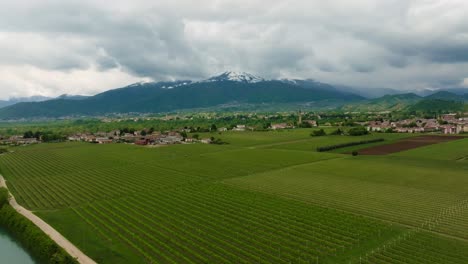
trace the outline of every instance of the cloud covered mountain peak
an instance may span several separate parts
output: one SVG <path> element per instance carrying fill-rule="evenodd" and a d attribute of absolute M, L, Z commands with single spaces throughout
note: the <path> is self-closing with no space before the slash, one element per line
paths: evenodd
<path fill-rule="evenodd" d="M 228 81 L 231 81 L 247 83 L 255 83 L 265 81 L 265 79 L 261 77 L 245 72 L 225 71 L 227 72 L 225 72 L 221 74 L 210 78 L 204 81 L 205 82 Z"/>

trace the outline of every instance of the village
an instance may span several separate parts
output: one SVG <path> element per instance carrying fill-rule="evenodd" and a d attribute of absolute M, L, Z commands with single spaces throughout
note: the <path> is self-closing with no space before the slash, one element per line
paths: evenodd
<path fill-rule="evenodd" d="M 214 135 L 229 131 L 239 132 L 250 131 L 258 131 L 256 127 L 243 124 L 229 126 L 218 128 L 214 125 L 210 128 L 199 131 L 187 127 L 168 131 L 154 131 L 154 129 L 130 130 L 114 130 L 107 132 L 85 133 L 74 133 L 53 141 L 85 142 L 97 144 L 124 143 L 145 146 L 200 143 L 205 144 L 227 144 L 213 136 L 201 138 L 198 132 L 205 136 L 207 131 Z M 468 117 L 460 117 L 454 113 L 440 115 L 438 118 L 418 118 L 404 119 L 396 121 L 379 118 L 364 122 L 355 122 L 320 123 L 321 127 L 363 126 L 370 132 L 385 133 L 426 133 L 453 134 L 468 133 Z M 312 120 L 302 120 L 302 115 L 300 114 L 295 122 L 270 123 L 264 130 L 274 131 L 301 128 L 311 128 L 318 127 L 320 121 Z M 0 136 L 0 145 L 26 145 L 35 144 L 47 141 L 40 136 L 26 135 L 15 135 L 7 137 Z"/>
<path fill-rule="evenodd" d="M 366 126 L 368 131 L 377 132 L 415 133 L 432 133 L 455 134 L 468 133 L 468 118 L 464 117 L 457 118 L 457 114 L 453 113 L 441 115 L 439 119 L 428 119 L 420 118 L 406 119 L 397 121 L 379 120 L 361 123 L 361 124 Z"/>
<path fill-rule="evenodd" d="M 227 143 L 214 138 L 213 136 L 208 138 L 200 138 L 199 134 L 194 133 L 191 128 L 183 128 L 178 130 L 161 132 L 159 131 L 144 130 L 125 133 L 119 130 L 107 132 L 76 134 L 72 135 L 67 138 L 68 141 L 78 141 L 102 144 L 117 143 L 129 143 L 137 145 L 160 145 L 183 144 L 199 143 L 206 144 L 220 144 Z M 236 125 L 231 128 L 224 127 L 218 128 L 215 126 L 207 130 L 207 132 L 218 133 L 229 131 L 241 132 L 248 131 L 255 131 L 254 127 L 245 125 Z M 280 123 L 276 124 L 272 124 L 269 128 L 269 130 L 273 130 L 292 129 L 296 127 L 288 123 Z M 312 127 L 317 127 L 317 122 L 312 120 L 304 120 Z"/>

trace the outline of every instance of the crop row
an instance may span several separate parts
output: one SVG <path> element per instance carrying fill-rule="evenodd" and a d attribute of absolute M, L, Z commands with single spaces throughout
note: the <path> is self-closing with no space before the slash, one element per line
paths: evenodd
<path fill-rule="evenodd" d="M 361 258 L 358 262 L 363 263 L 383 264 L 388 263 L 406 263 L 429 264 L 433 263 L 462 264 L 468 263 L 468 244 L 461 241 L 443 238 L 434 234 L 423 232 L 417 232 L 395 244 L 382 249 L 375 253 Z"/>
<path fill-rule="evenodd" d="M 383 184 L 378 184 L 362 181 L 329 176 L 327 177 L 315 174 L 307 177 L 297 176 L 292 180 L 284 181 L 292 171 L 276 171 L 275 173 L 266 175 L 256 175 L 250 178 L 244 177 L 228 180 L 224 183 L 241 188 L 279 195 L 297 200 L 310 201 L 317 205 L 342 209 L 414 226 L 418 227 L 423 223 L 459 202 L 460 197 L 446 193 L 429 191 Z M 438 229 L 442 232 L 463 237 L 468 235 L 466 225 L 460 217 L 453 215 L 448 224 Z"/>
<path fill-rule="evenodd" d="M 93 226 L 108 237 L 120 236 L 121 240 L 148 261 L 160 262 L 195 263 L 211 262 L 222 263 L 238 262 L 245 263 L 314 263 L 328 256 L 340 254 L 358 246 L 364 241 L 375 238 L 386 226 L 372 220 L 322 208 L 307 206 L 303 204 L 279 199 L 269 196 L 234 189 L 217 184 L 200 184 L 155 193 L 145 192 L 110 201 L 104 201 L 74 209 L 88 222 L 100 224 Z"/>
<path fill-rule="evenodd" d="M 127 160 L 123 154 L 112 149 L 103 148 L 103 153 L 96 152 L 91 145 L 77 145 L 72 148 L 58 148 L 41 152 L 36 150 L 20 151 L 2 157 L 0 164 L 2 172 L 8 180 L 13 192 L 20 203 L 31 209 L 50 209 L 82 204 L 106 198 L 118 197 L 140 191 L 190 184 L 198 182 L 245 175 L 289 165 L 309 162 L 317 157 L 303 157 L 302 153 L 293 152 L 289 155 L 285 155 L 285 151 L 269 150 L 269 155 L 262 156 L 241 150 L 214 154 L 208 153 L 187 159 L 170 155 L 161 160 L 149 160 L 149 155 L 142 155 L 142 158 L 132 157 Z M 241 157 L 233 160 L 234 155 Z M 122 145 L 123 150 L 127 146 Z"/>

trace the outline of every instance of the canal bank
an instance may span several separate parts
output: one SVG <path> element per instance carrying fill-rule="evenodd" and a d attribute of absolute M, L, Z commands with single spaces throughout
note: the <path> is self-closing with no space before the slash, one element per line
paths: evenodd
<path fill-rule="evenodd" d="M 14 239 L 19 242 L 24 249 L 40 263 L 52 263 L 75 264 L 79 263 L 76 259 L 71 256 L 61 247 L 47 234 L 38 226 L 15 208 L 16 202 L 14 201 L 14 197 L 9 197 L 10 195 L 5 186 L 4 180 L 0 189 L 0 227 L 4 230 L 8 230 L 9 237 Z M 0 254 L 0 262 L 5 260 L 9 263 L 8 259 L 4 259 Z M 6 247 L 8 242 L 9 241 L 4 241 Z"/>

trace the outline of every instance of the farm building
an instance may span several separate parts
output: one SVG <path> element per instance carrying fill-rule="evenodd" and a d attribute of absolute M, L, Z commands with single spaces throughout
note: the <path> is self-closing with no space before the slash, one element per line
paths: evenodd
<path fill-rule="evenodd" d="M 200 142 L 204 144 L 211 144 L 211 142 L 212 142 L 210 138 L 204 138 L 206 139 L 202 139 Z"/>
<path fill-rule="evenodd" d="M 246 130 L 246 126 L 244 125 L 238 125 L 231 130 L 233 131 L 244 131 Z"/>
<path fill-rule="evenodd" d="M 425 131 L 425 129 L 421 127 L 397 127 L 399 128 L 395 128 L 395 131 L 399 133 L 421 133 Z"/>
<path fill-rule="evenodd" d="M 100 144 L 109 144 L 113 142 L 112 140 L 106 137 L 98 137 L 100 138 L 96 138 L 95 141 L 96 142 Z"/>
<path fill-rule="evenodd" d="M 183 139 L 183 137 L 181 136 L 165 136 L 167 137 L 162 137 L 159 139 L 159 143 L 162 144 L 172 144 L 181 143 Z"/>
<path fill-rule="evenodd" d="M 81 141 L 81 136 L 77 135 L 72 135 L 74 136 L 69 136 L 68 139 L 70 141 Z"/>
<path fill-rule="evenodd" d="M 140 140 L 136 140 L 135 143 L 137 145 L 148 145 L 149 141 L 148 139 L 138 139 Z"/>
<path fill-rule="evenodd" d="M 311 125 L 312 127 L 316 127 L 318 126 L 317 121 L 313 120 L 305 120 L 301 122 L 306 123 L 307 123 Z"/>
<path fill-rule="evenodd" d="M 458 124 L 457 127 L 457 133 L 468 133 L 468 123 L 464 124 Z"/>
<path fill-rule="evenodd" d="M 282 129 L 290 128 L 292 126 L 290 126 L 286 123 L 281 123 L 277 124 L 273 124 L 271 125 L 271 129 L 275 130 Z"/>
<path fill-rule="evenodd" d="M 367 127 L 368 132 L 369 131 L 385 131 L 393 127 L 393 123 L 392 125 L 389 121 L 380 122 L 382 121 L 370 121 Z"/>
<path fill-rule="evenodd" d="M 456 134 L 457 132 L 457 126 L 451 125 L 443 125 L 439 128 L 441 128 L 443 133 L 446 134 Z"/>
<path fill-rule="evenodd" d="M 453 121 L 457 120 L 456 119 L 456 114 L 454 113 L 450 113 L 452 114 L 445 114 L 441 116 L 441 119 L 448 122 Z"/>

